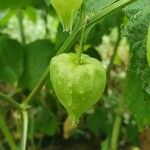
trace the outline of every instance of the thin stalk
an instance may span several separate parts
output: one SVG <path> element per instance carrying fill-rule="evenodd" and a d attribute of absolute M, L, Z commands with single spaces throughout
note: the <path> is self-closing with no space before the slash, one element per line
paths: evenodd
<path fill-rule="evenodd" d="M 113 65 L 114 60 L 116 56 L 119 45 L 121 38 L 121 32 L 119 28 L 118 32 L 118 36 L 116 44 L 113 51 L 112 57 L 111 57 L 109 65 L 106 72 L 107 82 L 105 90 L 105 95 L 108 95 L 108 86 L 110 79 L 110 75 Z"/>
<path fill-rule="evenodd" d="M 110 150 L 117 150 L 118 149 L 118 145 L 120 134 L 122 120 L 124 109 L 124 100 L 122 99 L 120 99 L 118 107 L 116 112 L 116 116 L 115 116 L 113 128 L 112 133 L 110 144 Z"/>
<path fill-rule="evenodd" d="M 115 12 L 123 7 L 128 5 L 138 0 L 119 0 L 117 1 L 116 1 L 109 5 L 104 8 L 96 13 L 94 16 L 89 19 L 89 22 L 87 26 L 91 26 L 91 25 L 99 23 L 100 20 L 109 14 L 111 14 Z"/>
<path fill-rule="evenodd" d="M 87 21 L 87 23 L 86 27 L 88 28 L 92 26 L 92 25 L 97 23 L 105 17 L 109 15 L 127 5 L 136 1 L 138 0 L 120 0 L 118 1 L 117 1 L 110 5 L 106 7 L 97 13 Z M 83 26 L 84 28 L 84 24 L 77 28 L 79 29 L 74 29 L 73 31 L 66 40 L 62 46 L 59 50 L 56 55 L 63 53 L 65 51 L 66 51 L 76 42 L 80 35 L 80 31 L 81 33 Z M 27 104 L 33 100 L 33 98 L 37 93 L 43 86 L 47 80 L 47 79 L 49 75 L 49 65 L 46 69 L 46 70 L 41 78 L 29 95 L 25 101 L 24 100 L 24 104 Z"/>
<path fill-rule="evenodd" d="M 48 15 L 47 10 L 44 10 L 43 15 L 43 17 L 45 25 L 45 38 L 47 39 L 49 34 L 48 23 Z"/>
<path fill-rule="evenodd" d="M 114 125 L 112 135 L 111 141 L 110 150 L 117 150 L 118 148 L 118 144 L 120 132 L 122 119 L 122 116 L 118 115 L 117 114 L 115 118 Z"/>
<path fill-rule="evenodd" d="M 83 25 L 81 36 L 79 48 L 78 53 L 78 58 L 79 64 L 82 64 L 81 56 L 84 48 L 84 44 L 83 40 L 84 42 L 84 37 L 85 29 L 87 21 L 87 17 L 85 17 L 85 8 L 84 3 L 83 3 L 81 11 L 81 22 L 83 22 L 84 26 Z"/>
<path fill-rule="evenodd" d="M 27 143 L 27 139 L 28 125 L 28 112 L 25 110 L 22 111 L 23 125 L 23 131 L 22 136 L 21 149 L 19 150 L 26 150 Z"/>
<path fill-rule="evenodd" d="M 95 24 L 100 23 L 100 21 L 101 21 L 107 16 L 108 16 L 113 13 L 125 6 L 134 2 L 138 0 L 120 0 L 118 1 L 117 1 L 113 3 L 108 6 L 107 6 L 103 9 L 99 11 L 92 17 L 87 20 L 86 29 L 87 29 L 94 25 Z M 70 35 L 66 40 L 60 49 L 57 53 L 58 54 L 63 53 L 63 52 L 68 50 L 77 40 L 80 36 L 82 29 L 84 26 L 84 24 L 83 24 L 78 27 L 78 28 L 73 30 L 72 34 L 70 34 Z"/>
<path fill-rule="evenodd" d="M 22 110 L 23 109 L 20 104 L 13 99 L 10 98 L 0 92 L 0 101 L 1 101 L 5 102 L 9 104 L 13 107 L 19 110 Z"/>
<path fill-rule="evenodd" d="M 21 39 L 22 44 L 25 45 L 26 43 L 25 35 L 24 30 L 23 19 L 23 15 L 21 10 L 20 8 L 17 12 L 17 14 L 19 26 Z"/>
<path fill-rule="evenodd" d="M 11 150 L 17 150 L 17 147 L 13 138 L 5 122 L 3 115 L 2 115 L 0 111 L 0 128 L 4 135 L 6 140 L 7 140 L 9 146 Z"/>

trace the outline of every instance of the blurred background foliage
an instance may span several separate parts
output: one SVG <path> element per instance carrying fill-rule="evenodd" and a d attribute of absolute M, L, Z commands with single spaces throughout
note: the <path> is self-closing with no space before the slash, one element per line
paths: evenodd
<path fill-rule="evenodd" d="M 132 5 L 108 17 L 98 24 L 92 27 L 86 31 L 85 40 L 84 53 L 101 60 L 107 71 L 107 77 L 108 83 L 104 94 L 101 101 L 96 104 L 93 108 L 84 114 L 80 120 L 80 124 L 76 127 L 67 117 L 67 113 L 58 101 L 51 84 L 50 79 L 46 84 L 39 92 L 34 99 L 29 114 L 28 150 L 42 149 L 55 150 L 59 149 L 72 150 L 76 149 L 89 150 L 93 149 L 98 150 L 100 146 L 102 150 L 107 150 L 107 146 L 109 142 L 113 126 L 115 115 L 120 99 L 125 99 L 125 109 L 123 117 L 119 147 L 122 150 L 132 149 L 136 147 L 141 147 L 145 150 L 150 146 L 145 141 L 149 134 L 150 114 L 149 96 L 150 98 L 150 80 L 149 76 L 150 72 L 146 59 L 146 39 L 147 29 L 150 18 L 149 0 L 143 0 L 143 2 L 139 1 Z M 34 87 L 49 64 L 50 60 L 57 52 L 69 35 L 70 34 L 62 31 L 62 27 L 58 19 L 55 11 L 48 0 L 1 0 L 0 5 L 0 91 L 15 99 L 19 102 L 27 97 L 30 92 Z M 20 115 L 13 109 L 2 103 L 0 103 L 1 108 L 0 113 L 0 120 L 5 119 L 10 131 L 16 143 L 19 141 L 21 128 Z M 91 16 L 96 12 L 115 0 L 94 1 L 86 0 L 86 11 L 87 15 Z M 0 149 L 4 150 L 9 149 L 3 133 L 0 130 Z M 77 41 L 72 47 L 70 51 L 75 51 L 80 43 Z"/>

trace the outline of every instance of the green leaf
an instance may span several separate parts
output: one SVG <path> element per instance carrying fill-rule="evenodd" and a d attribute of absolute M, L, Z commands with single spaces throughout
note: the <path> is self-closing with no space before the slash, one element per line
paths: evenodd
<path fill-rule="evenodd" d="M 89 44 L 93 46 L 97 46 L 101 43 L 102 37 L 104 34 L 108 34 L 112 31 L 110 30 L 117 26 L 120 27 L 121 24 L 123 20 L 124 15 L 122 11 L 119 11 L 119 13 L 114 14 L 108 17 L 104 20 L 103 21 L 102 23 L 98 24 L 95 26 L 91 28 L 90 29 L 87 34 L 87 44 Z"/>
<path fill-rule="evenodd" d="M 149 25 L 147 39 L 147 56 L 149 67 L 150 65 L 150 23 Z"/>
<path fill-rule="evenodd" d="M 2 10 L 2 15 L 0 12 L 0 27 L 6 25 L 10 18 L 14 15 L 15 11 L 12 9 L 7 9 L 3 11 Z"/>
<path fill-rule="evenodd" d="M 103 9 L 104 7 L 110 4 L 116 0 L 95 0 L 97 1 L 90 0 L 86 0 L 85 2 L 87 10 L 89 14 L 92 13 L 92 14 L 99 10 Z"/>
<path fill-rule="evenodd" d="M 90 131 L 96 135 L 98 135 L 102 133 L 103 133 L 107 134 L 111 129 L 111 123 L 109 119 L 108 118 L 108 113 L 106 109 L 102 108 L 98 108 L 93 114 L 89 115 L 87 119 L 87 123 L 86 123 L 88 128 L 89 128 Z"/>
<path fill-rule="evenodd" d="M 125 12 L 128 18 L 128 21 L 126 25 L 124 34 L 127 36 L 130 46 L 130 62 L 126 84 L 124 96 L 124 98 L 127 102 L 129 108 L 136 120 L 139 126 L 143 126 L 148 125 L 150 124 L 150 94 L 150 69 L 148 65 L 146 54 L 147 36 L 148 28 L 150 21 L 150 16 L 149 1 L 147 0 L 143 0 L 137 2 L 131 6 L 125 9 Z"/>
<path fill-rule="evenodd" d="M 25 8 L 27 6 L 33 6 L 37 8 L 43 9 L 44 7 L 44 10 L 47 6 L 46 0 L 1 0 L 0 3 L 0 10 L 3 10 L 9 8 Z"/>
<path fill-rule="evenodd" d="M 149 0 L 139 0 L 130 5 L 129 5 L 124 9 L 125 11 L 133 11 L 134 10 L 140 11 L 141 10 L 145 11 L 143 8 L 146 8 L 147 7 L 148 9 L 149 5 L 150 5 L 150 1 Z M 146 11 L 147 11 L 147 10 Z"/>
<path fill-rule="evenodd" d="M 144 67 L 146 69 L 148 64 L 147 61 L 146 52 L 147 46 L 146 48 L 147 42 L 147 38 L 148 28 L 150 21 L 150 10 L 145 5 L 145 9 L 142 8 L 137 11 L 137 8 L 135 11 L 134 7 L 126 12 L 127 15 L 129 20 L 126 27 L 126 31 L 124 32 L 128 39 L 130 46 L 131 59 L 130 60 L 130 70 L 134 70 L 137 76 L 138 75 L 142 75 L 140 74 L 144 72 L 143 71 Z"/>
<path fill-rule="evenodd" d="M 127 138 L 130 143 L 134 145 L 139 146 L 140 144 L 140 140 L 138 135 L 139 135 L 138 127 L 136 123 L 135 125 L 135 122 L 133 118 L 132 119 L 131 121 L 130 119 L 127 125 L 127 129 L 126 127 L 127 131 Z"/>
<path fill-rule="evenodd" d="M 37 20 L 37 15 L 36 11 L 33 7 L 29 6 L 28 6 L 25 11 L 28 17 L 35 23 Z"/>
<path fill-rule="evenodd" d="M 63 26 L 62 28 L 61 24 L 59 24 L 57 29 L 56 40 L 55 49 L 57 49 L 61 48 L 61 47 L 67 38 L 69 34 L 67 32 L 63 32 Z"/>
<path fill-rule="evenodd" d="M 52 136 L 56 134 L 58 127 L 58 123 L 55 117 L 50 116 L 49 112 L 45 111 L 47 110 L 41 109 L 39 112 L 39 113 L 36 119 L 35 124 L 36 131 L 38 131 L 38 133 L 41 132 L 50 136 Z"/>
<path fill-rule="evenodd" d="M 21 79 L 20 82 L 20 86 L 24 88 L 31 89 L 33 88 L 38 81 L 41 76 L 45 70 L 48 65 L 49 65 L 50 59 L 54 56 L 56 52 L 54 50 L 54 46 L 50 41 L 46 40 L 37 40 L 32 43 L 28 44 L 26 48 L 25 65 L 25 69 Z"/>
<path fill-rule="evenodd" d="M 1 0 L 0 5 L 0 10 L 3 9 L 9 8 L 12 7 L 10 8 L 15 7 L 22 7 L 30 4 L 33 2 L 30 0 L 20 0 L 22 1 L 14 0 Z"/>
<path fill-rule="evenodd" d="M 23 59 L 24 61 L 23 47 L 20 43 L 15 40 L 10 39 L 4 36 L 0 36 L 0 70 L 1 68 L 0 75 L 0 81 L 8 82 L 10 83 L 14 83 L 18 81 L 23 71 Z"/>
<path fill-rule="evenodd" d="M 0 11 L 0 20 L 4 18 L 8 13 L 9 11 L 9 9 L 7 9 L 3 11 Z"/>
<path fill-rule="evenodd" d="M 138 126 L 142 127 L 150 124 L 150 99 L 150 95 L 148 95 L 144 90 L 143 92 L 142 85 L 141 81 L 139 77 L 140 76 L 137 76 L 135 72 L 133 72 L 128 75 L 126 86 L 124 93 L 124 98 L 126 101 L 128 106 L 136 120 L 138 124 Z"/>

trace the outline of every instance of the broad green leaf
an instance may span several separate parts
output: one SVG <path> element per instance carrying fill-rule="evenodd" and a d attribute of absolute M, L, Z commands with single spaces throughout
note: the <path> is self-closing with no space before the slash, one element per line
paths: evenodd
<path fill-rule="evenodd" d="M 144 91 L 143 91 L 142 87 L 142 83 L 139 76 L 135 74 L 137 73 L 135 72 L 134 71 L 129 74 L 128 75 L 126 83 L 126 85 L 124 93 L 124 98 L 126 101 L 129 108 L 133 115 L 136 120 L 139 127 L 144 127 L 142 126 L 149 125 L 150 123 L 150 95 Z"/>
<path fill-rule="evenodd" d="M 24 60 L 23 47 L 20 43 L 15 40 L 10 39 L 6 37 L 0 36 L 0 81 L 8 82 L 10 83 L 14 83 L 18 82 L 19 79 L 23 71 L 23 62 Z"/>
<path fill-rule="evenodd" d="M 125 32 L 124 32 L 128 39 L 130 46 L 130 63 L 128 71 L 127 80 L 124 96 L 129 108 L 136 120 L 139 126 L 143 126 L 148 125 L 150 124 L 150 94 L 150 69 L 148 66 L 146 54 L 147 44 L 147 38 L 148 28 L 150 21 L 150 11 L 149 7 L 150 5 L 148 5 L 149 1 L 145 0 L 142 0 L 124 10 L 128 18 L 128 21 L 125 28 Z"/>
<path fill-rule="evenodd" d="M 0 3 L 0 10 L 3 9 L 9 8 L 12 7 L 22 7 L 28 5 L 32 3 L 32 0 L 19 0 L 21 1 L 15 0 L 1 0 Z"/>
<path fill-rule="evenodd" d="M 30 19 L 35 23 L 37 20 L 37 15 L 36 11 L 33 7 L 29 6 L 28 6 L 25 11 L 25 12 Z"/>
<path fill-rule="evenodd" d="M 90 131 L 96 135 L 98 135 L 102 133 L 102 132 L 106 134 L 109 132 L 110 132 L 111 128 L 111 123 L 109 119 L 108 118 L 108 113 L 106 109 L 102 108 L 98 108 L 93 114 L 89 115 L 87 119 L 87 123 L 86 124 Z"/>
<path fill-rule="evenodd" d="M 133 145 L 139 146 L 140 144 L 140 140 L 138 135 L 139 135 L 138 127 L 136 123 L 135 125 L 135 122 L 133 118 L 132 117 L 130 121 L 129 119 L 129 121 L 126 128 L 127 132 L 127 138 L 129 142 Z"/>
<path fill-rule="evenodd" d="M 57 29 L 56 40 L 55 49 L 59 49 L 63 44 L 67 38 L 69 34 L 67 32 L 63 32 L 63 26 L 62 28 L 61 24 L 59 24 Z"/>
<path fill-rule="evenodd" d="M 97 1 L 91 0 L 85 0 L 86 8 L 89 15 L 95 13 L 97 11 L 102 9 L 108 5 L 114 2 L 116 0 L 95 0 Z"/>
<path fill-rule="evenodd" d="M 102 39 L 102 36 L 105 34 L 109 34 L 111 30 L 112 29 L 117 26 L 120 27 L 123 20 L 124 15 L 122 11 L 119 11 L 119 13 L 113 14 L 104 20 L 99 24 L 98 24 L 90 29 L 87 34 L 87 44 L 89 44 L 93 46 L 96 46 L 100 44 Z"/>
<path fill-rule="evenodd" d="M 0 11 L 0 22 L 1 20 L 2 19 L 8 14 L 9 10 L 10 9 L 7 9 L 3 11 Z"/>
<path fill-rule="evenodd" d="M 7 10 L 3 11 L 2 15 L 0 15 L 0 28 L 2 25 L 2 27 L 6 25 L 10 19 L 15 13 L 14 9 L 5 9 Z M 1 14 L 1 13 L 0 12 L 0 14 Z"/>
<path fill-rule="evenodd" d="M 147 37 L 147 56 L 149 67 L 150 65 L 150 25 L 149 25 Z"/>
<path fill-rule="evenodd" d="M 47 135 L 51 136 L 55 135 L 58 129 L 58 124 L 57 119 L 53 116 L 49 115 L 51 114 L 43 108 L 39 110 L 38 115 L 35 120 L 35 126 L 36 132 L 39 132 L 37 133 L 41 132 Z"/>
<path fill-rule="evenodd" d="M 46 1 L 44 0 L 1 0 L 0 3 L 0 10 L 3 10 L 9 8 L 25 8 L 27 6 L 33 6 L 37 8 L 43 9 L 44 7 L 44 10 L 46 6 L 47 7 Z"/>
<path fill-rule="evenodd" d="M 137 10 L 137 11 L 143 10 L 144 11 L 146 10 L 145 8 L 147 7 L 148 9 L 149 5 L 150 5 L 150 1 L 149 0 L 139 0 L 135 2 L 133 4 L 131 4 L 126 7 L 125 7 L 125 9 L 124 9 L 125 11 L 132 11 L 132 10 Z M 143 9 L 144 8 L 144 9 Z M 145 9 L 145 10 L 144 9 Z"/>
<path fill-rule="evenodd" d="M 130 70 L 134 70 L 136 73 L 136 74 L 140 75 L 143 71 L 143 69 L 147 67 L 146 48 L 147 50 L 147 38 L 148 28 L 150 21 L 150 9 L 146 9 L 150 7 L 148 6 L 146 6 L 144 5 L 143 7 L 139 8 L 141 9 L 134 9 L 135 7 L 128 9 L 125 12 L 128 18 L 128 21 L 126 25 L 125 26 L 124 35 L 127 36 L 130 46 L 130 52 L 131 56 L 130 63 Z M 146 7 L 144 9 L 142 8 L 144 7 L 145 6 Z M 139 4 L 141 4 L 140 2 Z"/>
<path fill-rule="evenodd" d="M 49 0 L 29 0 L 32 2 L 32 6 L 33 6 L 38 9 L 44 9 L 45 12 L 45 9 L 47 9 L 49 5 Z"/>
<path fill-rule="evenodd" d="M 45 70 L 46 68 L 49 64 L 51 57 L 55 55 L 54 46 L 50 41 L 46 40 L 37 40 L 27 45 L 26 50 L 25 63 L 25 67 L 24 72 L 20 81 L 20 86 L 24 88 L 32 89 L 38 81 L 41 76 Z"/>

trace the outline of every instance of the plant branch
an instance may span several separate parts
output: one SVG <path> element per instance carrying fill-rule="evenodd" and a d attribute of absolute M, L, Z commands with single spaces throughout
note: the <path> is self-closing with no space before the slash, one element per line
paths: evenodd
<path fill-rule="evenodd" d="M 114 122 L 113 130 L 112 135 L 111 141 L 110 150 L 117 150 L 118 148 L 118 144 L 120 132 L 121 127 L 122 117 L 121 115 L 116 115 Z"/>
<path fill-rule="evenodd" d="M 44 10 L 43 13 L 43 18 L 45 25 L 45 38 L 47 39 L 49 34 L 48 23 L 48 15 L 47 10 Z"/>
<path fill-rule="evenodd" d="M 124 109 L 124 100 L 122 99 L 120 99 L 119 104 L 117 109 L 116 114 L 114 121 L 113 129 L 110 143 L 110 150 L 117 150 L 118 148 L 118 144 L 120 133 L 121 126 L 122 120 Z"/>
<path fill-rule="evenodd" d="M 27 141 L 27 137 L 28 127 L 28 112 L 25 110 L 22 111 L 23 125 L 23 130 L 22 137 L 21 150 L 26 150 L 26 147 L 27 143 L 26 145 Z"/>
<path fill-rule="evenodd" d="M 78 57 L 79 61 L 78 59 L 80 65 L 81 64 L 82 64 L 81 56 L 83 51 L 84 44 L 83 39 L 84 41 L 84 34 L 87 21 L 88 18 L 86 17 L 85 12 L 85 7 L 84 2 L 81 9 L 81 21 L 84 25 L 82 29 L 81 37 L 80 42 L 80 44 L 78 52 Z"/>
<path fill-rule="evenodd" d="M 117 1 L 111 4 L 103 9 L 97 13 L 87 21 L 86 28 L 88 28 L 92 26 L 92 25 L 97 23 L 101 20 L 104 19 L 105 16 L 109 15 L 127 5 L 136 1 L 138 0 L 120 0 L 118 1 Z M 83 27 L 84 27 L 83 23 L 82 25 L 77 28 L 79 29 L 74 29 L 73 31 L 66 40 L 60 49 L 57 53 L 57 55 L 64 52 L 65 51 L 66 51 L 76 42 L 80 35 L 80 31 L 81 32 Z M 33 90 L 29 95 L 25 101 L 24 104 L 27 104 L 32 101 L 34 96 L 37 94 L 38 90 L 40 90 L 40 89 L 45 83 L 49 75 L 49 65 L 46 69 L 46 70 L 41 78 Z"/>
<path fill-rule="evenodd" d="M 107 82 L 105 90 L 105 94 L 108 95 L 108 86 L 110 79 L 110 75 L 113 65 L 114 60 L 117 53 L 117 52 L 121 38 L 121 32 L 119 28 L 118 32 L 118 36 L 116 44 L 114 48 L 112 56 L 110 60 L 110 63 L 109 64 L 106 72 Z"/>
<path fill-rule="evenodd" d="M 4 135 L 6 139 L 11 150 L 17 150 L 17 147 L 10 132 L 5 122 L 3 115 L 2 115 L 0 111 L 0 128 Z"/>
<path fill-rule="evenodd" d="M 99 23 L 101 21 L 107 16 L 108 16 L 113 13 L 125 6 L 134 2 L 138 0 L 120 0 L 118 1 L 117 1 L 113 3 L 108 6 L 107 6 L 103 9 L 99 11 L 92 17 L 87 20 L 86 28 L 88 28 L 94 25 L 95 24 Z M 72 34 L 67 38 L 65 42 L 60 49 L 57 54 L 63 53 L 63 52 L 68 50 L 76 41 L 80 36 L 82 29 L 83 27 L 84 29 L 84 24 L 83 24 L 78 27 L 78 28 L 73 30 Z"/>
<path fill-rule="evenodd" d="M 22 44 L 25 45 L 26 41 L 24 32 L 23 19 L 23 15 L 21 10 L 20 8 L 17 12 L 18 21 L 19 25 L 20 33 Z"/>
<path fill-rule="evenodd" d="M 90 26 L 94 24 L 100 23 L 98 22 L 106 16 L 108 16 L 108 15 L 113 13 L 116 12 L 116 11 L 121 9 L 121 8 L 126 6 L 138 0 L 119 0 L 117 1 L 116 1 L 113 3 L 107 6 L 101 10 L 97 12 L 94 16 L 89 19 L 89 22 L 87 26 L 89 27 Z"/>
<path fill-rule="evenodd" d="M 15 108 L 19 109 L 17 110 L 22 110 L 23 109 L 20 104 L 13 99 L 10 98 L 0 92 L 0 100 L 4 102 L 6 102 Z"/>

